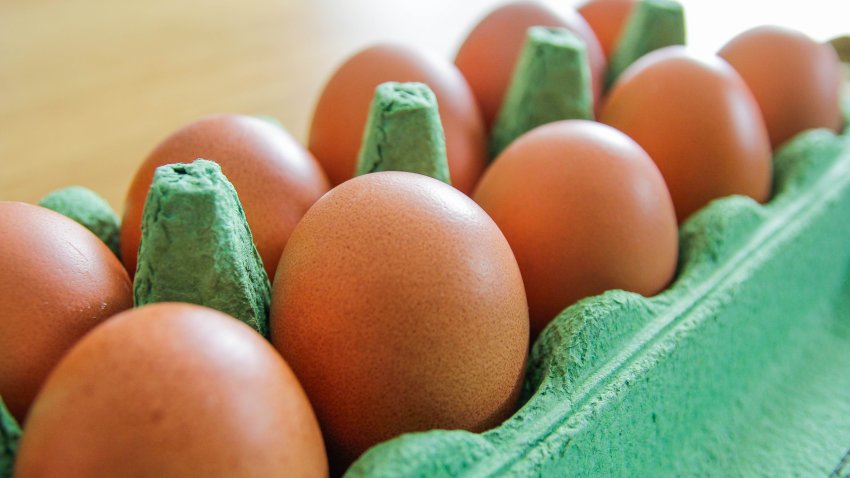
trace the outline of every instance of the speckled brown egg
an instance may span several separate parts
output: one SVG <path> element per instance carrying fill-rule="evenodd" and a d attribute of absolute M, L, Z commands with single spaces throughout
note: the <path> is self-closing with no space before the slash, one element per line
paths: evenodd
<path fill-rule="evenodd" d="M 598 120 L 622 131 L 637 142 L 649 155 L 658 167 L 669 189 L 680 224 L 712 200 L 735 194 L 748 196 L 762 203 L 770 198 L 773 179 L 771 149 L 767 130 L 754 97 L 742 79 L 730 65 L 719 57 L 696 55 L 683 46 L 672 46 L 656 50 L 644 56 L 627 68 L 610 90 Z"/>
<path fill-rule="evenodd" d="M 608 126 L 586 120 L 566 120 L 540 126 L 520 137 L 499 155 L 483 177 L 473 197 L 500 227 L 511 245 L 523 276 L 530 308 L 532 335 L 536 337 L 551 320 L 565 308 L 581 299 L 612 289 L 622 289 L 650 296 L 664 289 L 675 274 L 678 251 L 678 231 L 672 199 L 659 170 L 644 150 L 624 134 Z"/>
<path fill-rule="evenodd" d="M 241 477 L 320 477 L 328 475 L 322 438 L 312 410 L 295 376 L 274 349 L 256 332 L 228 315 L 201 306 L 173 303 L 158 303 L 122 313 L 85 336 L 53 370 L 33 407 L 31 417 L 23 436 L 16 465 L 16 477 Z"/>
<path fill-rule="evenodd" d="M 244 115 L 215 115 L 202 118 L 177 131 L 164 140 L 146 159 L 135 174 L 126 198 L 121 230 L 121 243 L 122 259 L 131 277 L 135 274 L 144 205 L 156 167 L 173 163 L 190 163 L 196 159 L 201 158 L 217 162 L 238 193 L 257 248 L 269 277 L 273 277 L 281 253 L 294 227 L 306 211 L 329 187 L 326 176 L 310 153 L 280 127 L 266 120 Z"/>
<path fill-rule="evenodd" d="M 121 263 L 106 245 L 85 227 L 66 217 L 48 209 L 23 203 L 0 201 L 0 394 L 11 412 L 19 422 L 24 420 L 33 399 L 50 371 L 71 346 L 91 329 L 109 317 L 132 306 L 132 292 L 130 280 Z"/>
<path fill-rule="evenodd" d="M 519 268 L 506 239 L 488 215 L 468 197 L 444 183 L 422 175 L 402 172 L 381 172 L 360 176 L 340 185 L 319 200 L 298 225 L 283 254 L 274 286 L 270 324 L 273 342 L 300 379 L 314 407 L 325 436 L 334 469 L 344 467 L 371 446 L 402 433 L 440 428 L 463 429 L 479 432 L 498 425 L 514 411 L 524 370 L 529 331 L 527 303 Z"/>

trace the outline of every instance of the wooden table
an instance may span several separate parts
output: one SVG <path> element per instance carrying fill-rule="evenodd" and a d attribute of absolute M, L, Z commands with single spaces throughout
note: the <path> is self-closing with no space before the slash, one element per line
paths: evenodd
<path fill-rule="evenodd" d="M 0 4 L 0 199 L 34 202 L 53 189 L 77 183 L 97 190 L 120 212 L 127 186 L 137 165 L 158 142 L 175 129 L 203 115 L 222 111 L 276 116 L 298 139 L 305 140 L 313 106 L 324 82 L 344 58 L 371 43 L 384 40 L 398 41 L 430 48 L 450 59 L 466 33 L 498 0 L 361 1 L 321 0 L 266 0 L 186 2 L 163 0 L 102 2 L 94 0 L 3 0 Z M 758 8 L 773 2 L 741 0 L 695 1 L 685 1 L 690 40 L 695 49 L 710 53 L 737 32 L 760 23 L 777 23 L 797 27 L 821 41 L 850 30 L 843 0 L 809 0 L 793 5 L 779 4 Z M 548 2 L 557 9 L 569 8 L 571 1 Z"/>

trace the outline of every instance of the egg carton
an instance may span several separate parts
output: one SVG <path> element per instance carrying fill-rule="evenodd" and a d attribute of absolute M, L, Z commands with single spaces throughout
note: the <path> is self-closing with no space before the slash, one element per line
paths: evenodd
<path fill-rule="evenodd" d="M 456 476 L 850 476 L 850 134 L 837 135 L 825 130 L 808 130 L 797 137 L 775 154 L 774 197 L 764 206 L 746 197 L 733 196 L 714 201 L 687 221 L 680 230 L 681 249 L 677 279 L 666 291 L 652 298 L 615 290 L 584 300 L 564 311 L 547 327 L 532 348 L 524 388 L 524 406 L 499 427 L 480 434 L 440 430 L 404 435 L 369 449 L 346 473 L 351 477 Z"/>

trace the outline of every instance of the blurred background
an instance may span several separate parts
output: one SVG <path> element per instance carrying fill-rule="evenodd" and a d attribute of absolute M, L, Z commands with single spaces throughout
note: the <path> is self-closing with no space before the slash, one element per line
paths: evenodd
<path fill-rule="evenodd" d="M 85 0 L 3 0 L 0 4 L 0 199 L 35 202 L 53 189 L 77 183 L 101 193 L 121 213 L 124 195 L 137 165 L 168 133 L 205 114 L 227 112 L 275 116 L 299 141 L 305 141 L 313 108 L 325 81 L 346 57 L 376 41 L 395 41 L 427 48 L 449 59 L 477 21 L 504 0 L 354 1 L 330 0 L 210 0 L 203 2 L 152 0 L 142 2 Z M 811 0 L 792 2 L 757 0 L 685 1 L 689 42 L 695 51 L 710 54 L 737 33 L 762 23 L 794 27 L 821 41 L 850 32 L 847 0 Z M 540 0 L 558 10 L 577 6 L 580 2 Z"/>

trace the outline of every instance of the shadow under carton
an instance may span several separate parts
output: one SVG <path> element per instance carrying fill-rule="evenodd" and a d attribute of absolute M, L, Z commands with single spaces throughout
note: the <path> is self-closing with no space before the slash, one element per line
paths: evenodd
<path fill-rule="evenodd" d="M 850 162 L 850 136 L 812 129 L 799 135 L 776 154 L 774 198 L 764 206 L 738 195 L 714 201 L 684 224 L 680 231 L 681 249 L 678 277 L 669 289 L 652 299 L 617 290 L 584 300 L 564 311 L 546 328 L 533 347 L 526 379 L 524 406 L 499 427 L 481 434 L 440 430 L 404 435 L 370 449 L 347 472 L 350 477 L 449 476 L 798 476 L 843 476 L 850 472 Z"/>

